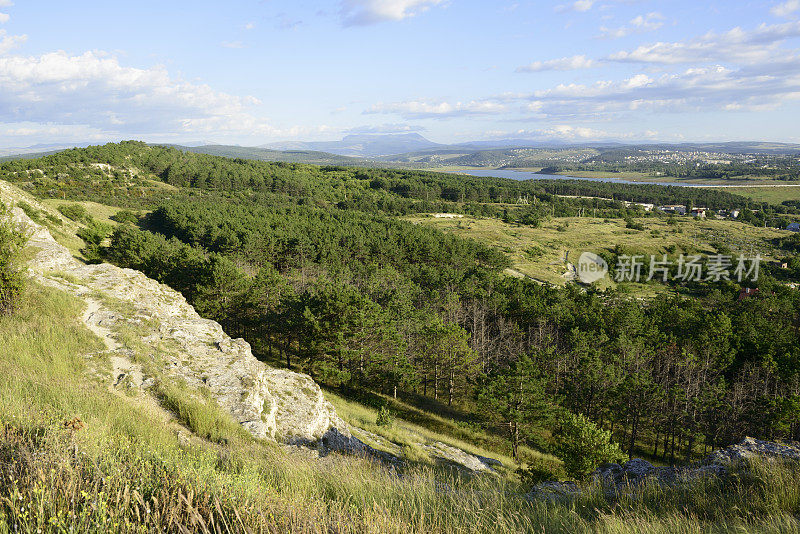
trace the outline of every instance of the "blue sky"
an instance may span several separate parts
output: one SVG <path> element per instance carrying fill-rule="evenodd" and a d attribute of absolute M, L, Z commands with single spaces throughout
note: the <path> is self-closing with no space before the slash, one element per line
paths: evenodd
<path fill-rule="evenodd" d="M 283 140 L 329 140 L 353 133 L 417 132 L 437 142 L 506 138 L 576 141 L 604 140 L 641 141 L 767 140 L 800 143 L 800 0 L 740 1 L 571 0 L 564 2 L 509 0 L 275 0 L 94 2 L 0 0 L 0 148 L 38 144 L 133 139 L 161 142 L 200 141 L 254 145 Z"/>

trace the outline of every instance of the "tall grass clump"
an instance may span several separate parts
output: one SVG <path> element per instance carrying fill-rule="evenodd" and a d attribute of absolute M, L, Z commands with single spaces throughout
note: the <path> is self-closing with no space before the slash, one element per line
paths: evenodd
<path fill-rule="evenodd" d="M 234 422 L 229 415 L 225 414 L 212 398 L 191 393 L 184 385 L 163 378 L 156 386 L 156 394 L 162 405 L 171 412 L 196 435 L 217 443 L 225 443 L 234 438 L 247 439 L 248 435 L 241 426 Z"/>
<path fill-rule="evenodd" d="M 27 237 L 23 230 L 17 227 L 11 219 L 9 208 L 0 201 L 0 314 L 7 314 L 12 313 L 16 306 L 25 284 L 25 277 L 20 266 L 20 259 L 23 248 L 27 241 Z"/>

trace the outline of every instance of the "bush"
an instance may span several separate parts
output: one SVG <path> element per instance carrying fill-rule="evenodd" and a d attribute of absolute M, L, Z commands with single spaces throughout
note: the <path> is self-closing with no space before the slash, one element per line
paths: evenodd
<path fill-rule="evenodd" d="M 91 262 L 100 262 L 102 258 L 100 248 L 101 242 L 110 235 L 112 228 L 108 225 L 91 221 L 86 228 L 79 229 L 76 233 L 86 244 L 84 251 L 86 258 Z"/>
<path fill-rule="evenodd" d="M 641 223 L 639 223 L 635 222 L 632 218 L 626 218 L 625 220 L 626 224 L 626 228 L 640 231 L 644 231 L 645 230 L 645 226 Z"/>
<path fill-rule="evenodd" d="M 519 468 L 516 472 L 524 486 L 531 487 L 543 482 L 558 480 L 563 474 L 563 469 L 555 460 L 551 460 L 544 458 L 534 458 L 529 465 Z"/>
<path fill-rule="evenodd" d="M 379 410 L 378 414 L 376 418 L 376 425 L 382 427 L 392 427 L 394 422 L 394 417 L 388 407 L 382 406 Z"/>
<path fill-rule="evenodd" d="M 11 221 L 8 207 L 0 202 L 0 314 L 9 314 L 14 311 L 25 285 L 25 278 L 18 264 L 21 252 L 27 240 L 27 236 Z"/>
<path fill-rule="evenodd" d="M 139 223 L 140 215 L 132 211 L 123 209 L 119 211 L 110 217 L 113 221 L 120 223 L 126 223 L 135 225 Z"/>
<path fill-rule="evenodd" d="M 26 202 L 22 201 L 18 201 L 17 205 L 30 219 L 41 224 L 42 220 L 41 212 Z"/>
<path fill-rule="evenodd" d="M 620 449 L 619 445 L 611 441 L 611 433 L 599 428 L 582 414 L 568 413 L 561 417 L 553 437 L 555 441 L 555 452 L 563 460 L 566 473 L 576 478 L 584 478 L 601 464 L 621 461 L 627 457 Z"/>
<path fill-rule="evenodd" d="M 527 213 L 521 217 L 519 222 L 524 225 L 530 226 L 534 228 L 538 228 L 540 226 L 541 222 L 540 218 L 536 215 L 532 213 Z"/>
<path fill-rule="evenodd" d="M 89 215 L 85 207 L 79 204 L 65 204 L 58 206 L 57 210 L 66 217 L 77 222 L 85 222 L 90 219 Z"/>

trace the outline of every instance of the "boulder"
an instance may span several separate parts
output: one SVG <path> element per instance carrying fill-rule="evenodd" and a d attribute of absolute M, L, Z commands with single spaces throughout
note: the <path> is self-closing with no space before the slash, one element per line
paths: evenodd
<path fill-rule="evenodd" d="M 484 472 L 494 470 L 494 467 L 503 465 L 498 460 L 474 455 L 462 450 L 438 441 L 421 445 L 421 448 L 427 452 L 431 457 L 440 463 L 453 466 L 472 472 Z"/>
<path fill-rule="evenodd" d="M 621 465 L 616 463 L 604 464 L 592 473 L 591 479 L 601 485 L 607 494 L 613 495 L 646 481 L 651 481 L 661 485 L 690 484 L 697 479 L 710 477 L 725 478 L 731 467 L 745 460 L 758 458 L 770 461 L 800 461 L 800 444 L 780 444 L 747 437 L 741 442 L 713 452 L 700 462 L 693 465 L 656 467 L 646 460 L 635 458 Z M 560 499 L 577 495 L 582 490 L 573 482 L 557 482 L 553 481 L 536 485 L 527 495 L 529 498 Z"/>
<path fill-rule="evenodd" d="M 796 460 L 800 459 L 800 448 L 795 444 L 781 444 L 773 442 L 759 440 L 751 437 L 746 437 L 742 442 L 713 452 L 702 463 L 706 465 L 720 465 L 724 466 L 744 460 L 757 458 L 770 459 Z"/>

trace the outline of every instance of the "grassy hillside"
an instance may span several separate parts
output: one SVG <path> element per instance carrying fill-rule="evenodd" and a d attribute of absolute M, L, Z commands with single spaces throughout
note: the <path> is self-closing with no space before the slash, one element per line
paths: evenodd
<path fill-rule="evenodd" d="M 529 501 L 518 495 L 525 488 L 493 476 L 468 477 L 424 467 L 396 470 L 355 458 L 336 456 L 318 460 L 264 443 L 231 437 L 227 445 L 216 445 L 198 438 L 180 439 L 187 432 L 174 420 L 166 422 L 135 400 L 108 390 L 95 378 L 85 374 L 85 359 L 99 350 L 99 342 L 79 324 L 80 302 L 54 290 L 31 286 L 16 316 L 0 318 L 0 342 L 6 350 L 0 361 L 0 532 L 147 532 L 159 530 L 209 532 L 696 532 L 798 532 L 800 525 L 793 515 L 800 509 L 800 471 L 777 467 L 757 471 L 724 488 L 713 484 L 689 489 L 644 488 L 610 502 L 594 487 L 573 502 Z M 72 429 L 63 424 L 77 417 L 83 422 Z"/>
<path fill-rule="evenodd" d="M 774 204 L 778 204 L 788 200 L 800 201 L 800 185 L 792 186 L 774 186 L 756 187 L 758 186 L 749 187 L 727 188 L 729 192 L 750 198 L 758 202 L 764 202 Z"/>
<path fill-rule="evenodd" d="M 498 219 L 469 217 L 457 218 L 439 218 L 432 216 L 410 216 L 407 220 L 485 243 L 504 251 L 512 260 L 514 270 L 532 278 L 561 286 L 566 282 L 562 275 L 566 270 L 565 256 L 569 251 L 569 262 L 575 262 L 583 251 L 596 252 L 611 251 L 619 244 L 639 254 L 670 254 L 713 253 L 722 245 L 736 252 L 749 253 L 752 249 L 767 257 L 781 254 L 774 246 L 774 239 L 787 236 L 789 232 L 768 228 L 759 228 L 728 220 L 699 220 L 680 218 L 670 225 L 665 218 L 643 218 L 635 220 L 645 225 L 644 231 L 626 228 L 626 221 L 583 217 L 559 217 L 546 220 L 538 227 L 508 224 Z"/>
<path fill-rule="evenodd" d="M 609 501 L 594 487 L 573 502 L 528 501 L 520 496 L 521 486 L 493 476 L 465 477 L 424 466 L 397 470 L 363 460 L 336 455 L 318 460 L 264 443 L 232 436 L 227 445 L 217 445 L 195 437 L 186 438 L 187 431 L 174 420 L 165 421 L 134 398 L 109 391 L 99 378 L 86 374 L 86 358 L 99 356 L 100 343 L 79 322 L 80 302 L 61 293 L 34 285 L 29 288 L 16 315 L 0 318 L 0 342 L 6 350 L 0 361 L 0 532 L 147 532 L 151 531 L 290 532 L 658 532 L 735 531 L 798 532 L 800 525 L 793 515 L 800 507 L 800 471 L 777 467 L 759 470 L 731 485 L 669 490 L 646 488 Z M 372 414 L 359 408 L 365 418 Z"/>

